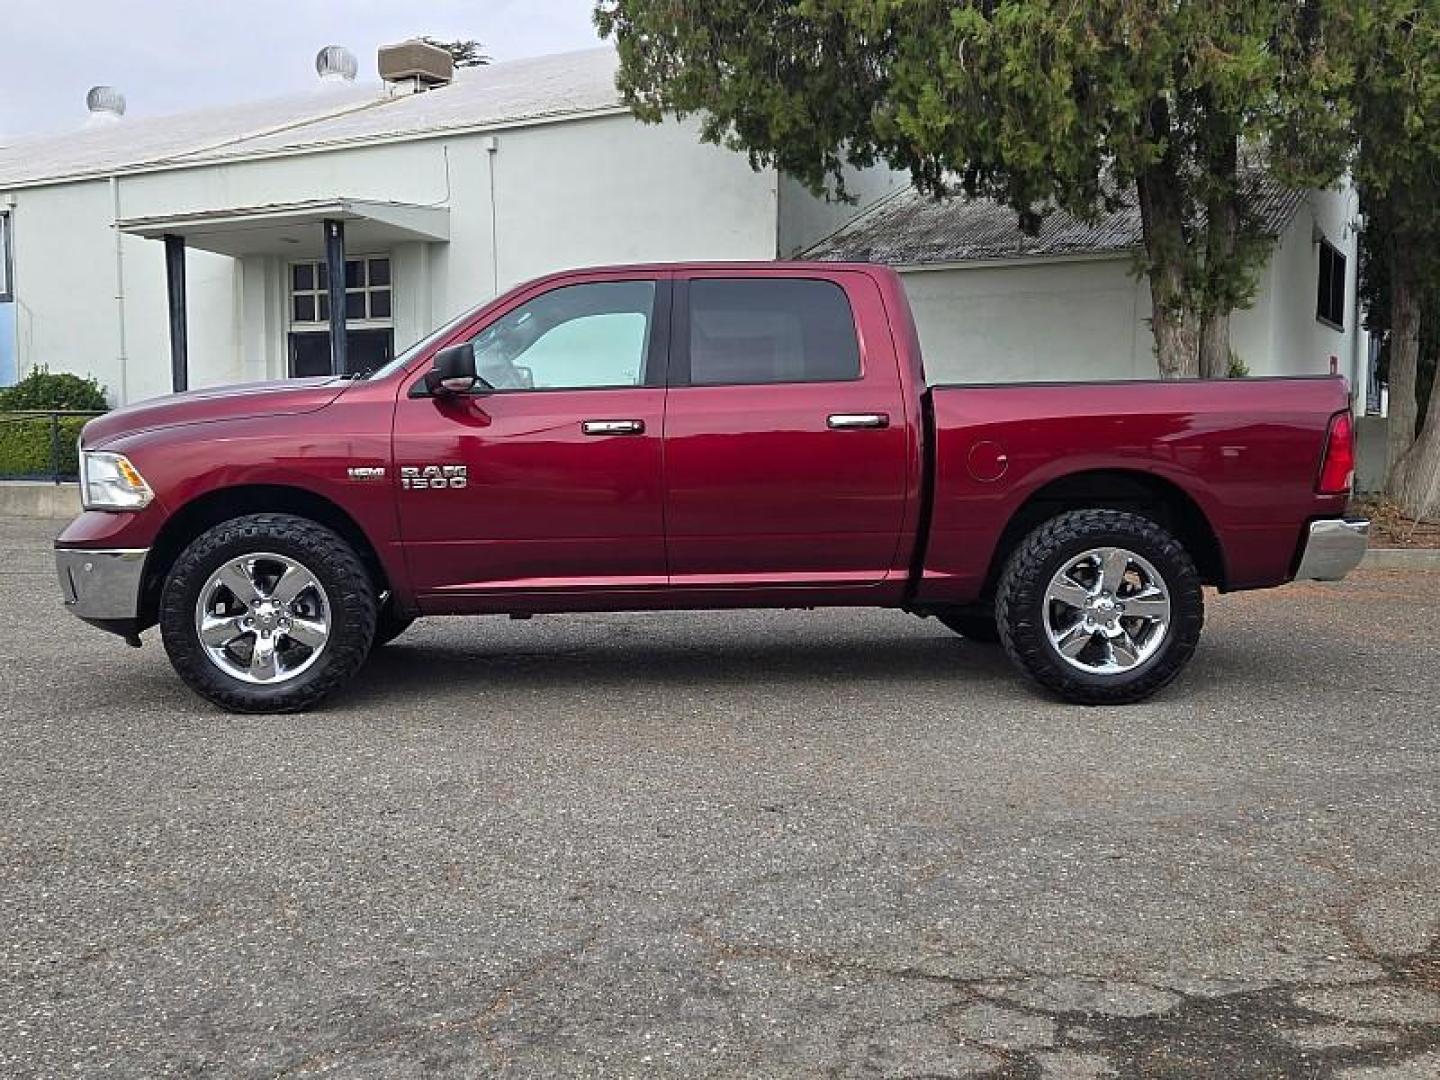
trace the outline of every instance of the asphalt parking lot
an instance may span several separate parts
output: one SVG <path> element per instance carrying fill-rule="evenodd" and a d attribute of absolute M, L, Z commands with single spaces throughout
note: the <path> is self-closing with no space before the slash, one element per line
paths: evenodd
<path fill-rule="evenodd" d="M 830 1075 L 1435 1078 L 1440 1064 L 1440 574 L 1368 571 L 1343 584 L 1212 598 L 1206 637 L 1187 675 L 1155 702 L 1120 710 L 1053 705 L 1021 685 L 997 649 L 963 643 L 934 622 L 877 612 L 691 614 L 431 621 L 379 652 L 352 690 L 311 716 L 243 718 L 217 713 L 181 687 L 152 632 L 138 652 L 61 612 L 47 544 L 57 524 L 0 520 L 0 1076 L 111 1076 Z"/>

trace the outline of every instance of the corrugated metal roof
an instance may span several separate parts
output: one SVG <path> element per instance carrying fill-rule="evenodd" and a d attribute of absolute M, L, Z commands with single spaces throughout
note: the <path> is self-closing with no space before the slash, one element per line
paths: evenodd
<path fill-rule="evenodd" d="M 208 158 L 310 148 L 539 120 L 621 107 L 615 80 L 619 59 L 612 48 L 604 47 L 584 51 L 458 70 L 455 83 L 438 90 L 389 100 L 382 108 L 357 111 L 238 142 L 197 156 Z"/>
<path fill-rule="evenodd" d="M 1021 232 L 1015 211 L 995 201 L 957 196 L 939 200 L 909 187 L 887 199 L 805 253 L 807 257 L 827 261 L 864 261 L 903 266 L 1122 252 L 1137 249 L 1141 243 L 1140 213 L 1133 200 L 1087 224 L 1059 210 L 1047 214 L 1034 237 Z M 1294 217 L 1305 197 L 1305 191 L 1287 189 L 1258 172 L 1251 181 L 1250 206 L 1260 219 L 1267 235 L 1279 235 Z"/>
<path fill-rule="evenodd" d="M 56 135 L 20 139 L 0 148 L 0 188 L 158 166 L 194 164 L 287 150 L 322 149 L 337 145 L 521 122 L 620 107 L 614 83 L 617 59 L 614 49 L 603 47 L 572 53 L 518 60 L 459 70 L 452 85 L 421 94 L 390 97 L 377 85 L 317 86 L 313 92 L 162 117 L 129 118 L 113 124 Z"/>

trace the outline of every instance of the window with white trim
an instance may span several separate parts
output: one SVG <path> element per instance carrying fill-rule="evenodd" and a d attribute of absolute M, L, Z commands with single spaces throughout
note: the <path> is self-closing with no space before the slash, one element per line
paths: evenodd
<path fill-rule="evenodd" d="M 1317 320 L 1338 330 L 1343 330 L 1345 319 L 1347 258 L 1336 247 L 1322 238 L 1319 243 L 1319 259 L 1317 293 Z"/>
<path fill-rule="evenodd" d="M 391 264 L 388 255 L 347 258 L 345 266 L 346 323 L 365 322 L 386 325 L 392 324 Z M 290 317 L 292 328 L 329 326 L 328 267 L 325 261 L 292 262 L 290 269 Z"/>
<path fill-rule="evenodd" d="M 352 373 L 381 367 L 393 357 L 393 291 L 391 259 L 388 255 L 361 255 L 345 259 L 345 310 L 347 366 Z M 321 259 L 290 263 L 287 296 L 289 371 L 293 377 L 329 374 L 330 370 L 329 320 L 330 316 L 328 264 Z"/>

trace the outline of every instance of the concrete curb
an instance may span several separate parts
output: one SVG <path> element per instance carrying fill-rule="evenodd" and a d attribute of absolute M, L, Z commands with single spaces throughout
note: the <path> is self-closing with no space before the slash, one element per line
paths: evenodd
<path fill-rule="evenodd" d="M 1422 548 L 1372 548 L 1368 549 L 1361 565 L 1361 569 L 1369 570 L 1384 569 L 1398 569 L 1428 571 L 1440 571 L 1440 549 Z"/>
<path fill-rule="evenodd" d="M 56 485 L 52 482 L 38 481 L 2 481 L 0 485 L 0 517 L 43 518 L 67 519 L 76 516 L 81 510 L 78 485 L 72 483 Z"/>

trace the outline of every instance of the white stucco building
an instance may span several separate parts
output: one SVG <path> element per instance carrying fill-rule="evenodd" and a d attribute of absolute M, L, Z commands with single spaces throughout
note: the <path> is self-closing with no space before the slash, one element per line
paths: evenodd
<path fill-rule="evenodd" d="M 1010 210 L 990 202 L 937 201 L 904 189 L 811 249 L 812 258 L 884 262 L 902 269 L 916 314 L 931 380 L 984 381 L 1147 378 L 1155 376 L 1148 282 L 1135 276 L 1135 255 L 1141 236 L 1138 210 L 1130 204 L 1088 225 L 1058 213 L 1049 216 L 1034 238 L 1021 233 Z M 1231 352 L 1255 375 L 1314 374 L 1334 370 L 1351 378 L 1363 399 L 1368 371 L 1368 337 L 1356 317 L 1356 197 L 1353 189 L 1307 192 L 1286 190 L 1257 177 L 1248 204 L 1275 242 L 1252 306 L 1232 315 Z"/>
<path fill-rule="evenodd" d="M 164 393 L 173 388 L 165 237 L 185 269 L 188 386 L 245 381 L 329 370 L 324 222 L 344 223 L 349 364 L 368 367 L 460 311 L 536 274 L 586 264 L 688 259 L 873 258 L 900 266 L 917 313 L 930 376 L 935 381 L 1153 377 L 1147 289 L 1131 274 L 1137 222 L 1124 210 L 1094 228 L 1053 217 L 1037 239 L 1021 236 L 1010 214 L 988 204 L 934 203 L 910 191 L 903 178 L 879 169 L 852 178 L 857 204 L 826 204 L 773 170 L 753 172 L 742 155 L 700 143 L 694 123 L 638 124 L 617 101 L 614 52 L 600 49 L 463 70 L 450 85 L 417 94 L 351 83 L 317 86 L 313 93 L 166 118 L 132 119 L 0 147 L 0 211 L 9 271 L 0 276 L 0 382 L 40 365 L 96 376 L 116 404 Z M 1334 366 L 1365 390 L 1366 345 L 1355 316 L 1354 197 L 1348 192 L 1285 193 L 1265 192 L 1265 217 L 1278 241 L 1254 308 L 1234 317 L 1235 351 L 1254 374 L 1324 372 Z M 1339 284 L 1317 301 L 1322 266 Z"/>

